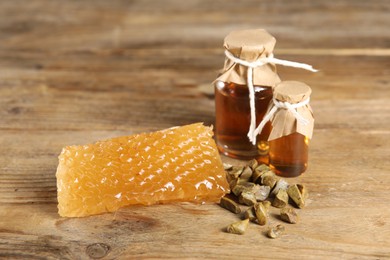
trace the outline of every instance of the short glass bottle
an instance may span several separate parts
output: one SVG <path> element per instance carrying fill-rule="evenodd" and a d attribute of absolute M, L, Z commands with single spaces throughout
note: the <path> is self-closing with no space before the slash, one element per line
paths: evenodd
<path fill-rule="evenodd" d="M 293 81 L 285 81 L 278 84 L 274 89 L 274 98 L 276 101 L 270 106 L 277 106 L 277 109 L 271 120 L 272 124 L 272 128 L 269 139 L 269 164 L 271 168 L 277 174 L 284 177 L 295 177 L 300 175 L 307 170 L 308 163 L 309 143 L 312 136 L 314 124 L 313 114 L 309 103 L 311 91 L 310 87 L 301 82 Z M 293 107 L 288 108 L 285 104 L 287 103 Z M 269 108 L 268 111 L 273 110 Z"/>

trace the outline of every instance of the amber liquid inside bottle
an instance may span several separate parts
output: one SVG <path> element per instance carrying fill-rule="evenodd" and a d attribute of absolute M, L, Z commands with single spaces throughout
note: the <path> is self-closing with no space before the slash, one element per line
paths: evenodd
<path fill-rule="evenodd" d="M 307 168 L 308 156 L 308 152 L 309 138 L 299 133 L 295 133 L 273 140 L 269 141 L 269 163 L 272 170 L 277 174 L 284 177 L 293 177 L 298 176 L 304 172 Z"/>
<path fill-rule="evenodd" d="M 257 144 L 253 145 L 249 140 L 247 136 L 250 124 L 250 115 L 249 92 L 247 85 L 239 85 L 232 83 L 217 82 L 215 86 L 216 124 L 216 140 L 218 148 L 222 153 L 231 157 L 242 159 L 250 159 L 255 158 L 265 163 L 268 163 L 268 138 L 270 131 L 270 123 L 266 124 L 261 134 L 257 135 Z M 255 86 L 256 126 L 260 123 L 267 109 L 269 103 L 272 98 L 272 87 Z"/>

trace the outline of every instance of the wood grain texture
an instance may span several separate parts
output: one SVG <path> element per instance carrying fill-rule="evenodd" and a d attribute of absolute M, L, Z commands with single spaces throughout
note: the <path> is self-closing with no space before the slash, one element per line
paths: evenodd
<path fill-rule="evenodd" d="M 387 0 L 357 1 L 230 1 L 180 0 L 154 1 L 142 0 L 126 1 L 0 1 L 0 259 L 77 259 L 100 258 L 110 259 L 149 258 L 205 258 L 236 259 L 240 258 L 311 259 L 390 259 L 390 209 L 387 204 L 390 193 L 390 36 L 388 32 L 390 4 Z M 301 222 L 296 225 L 286 225 L 286 235 L 275 241 L 265 237 L 265 228 L 252 224 L 244 236 L 229 235 L 222 230 L 238 217 L 214 204 L 196 205 L 186 203 L 145 207 L 139 206 L 124 208 L 115 213 L 76 219 L 60 218 L 57 213 L 56 185 L 55 172 L 61 147 L 72 144 L 83 144 L 106 138 L 154 130 L 201 121 L 211 125 L 214 121 L 214 99 L 210 84 L 223 64 L 222 40 L 231 29 L 266 27 L 278 40 L 275 55 L 280 58 L 308 63 L 321 70 L 315 74 L 289 68 L 279 68 L 283 80 L 299 80 L 308 83 L 313 89 L 312 102 L 316 123 L 310 154 L 309 171 L 291 182 L 305 182 L 311 193 L 306 209 L 300 210 Z M 244 163 L 224 157 L 225 162 Z M 274 216 L 271 224 L 281 223 Z M 272 217 L 278 213 L 272 208 Z"/>

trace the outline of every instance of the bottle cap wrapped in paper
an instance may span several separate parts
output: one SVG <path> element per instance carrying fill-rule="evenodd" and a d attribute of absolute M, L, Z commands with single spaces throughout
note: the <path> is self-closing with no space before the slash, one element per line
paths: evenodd
<path fill-rule="evenodd" d="M 310 101 L 311 88 L 304 83 L 296 81 L 285 81 L 278 84 L 274 89 L 274 97 L 270 104 L 263 120 L 264 124 L 270 120 L 272 124 L 272 129 L 268 140 L 270 141 L 294 133 L 299 133 L 310 138 L 312 137 L 314 125 L 313 113 L 309 103 Z"/>
<path fill-rule="evenodd" d="M 250 30 L 245 30 L 233 31 L 227 35 L 224 41 L 224 47 L 229 53 L 243 61 L 254 62 L 262 58 L 266 58 L 273 55 L 272 53 L 277 40 L 264 29 L 252 29 Z M 230 82 L 242 85 L 247 85 L 248 66 L 240 64 L 227 57 L 226 56 L 224 67 L 221 72 L 221 74 L 217 79 L 217 81 Z M 273 87 L 275 84 L 280 82 L 280 79 L 276 72 L 276 66 L 270 62 L 263 65 L 253 68 L 253 85 L 260 86 L 268 86 Z"/>

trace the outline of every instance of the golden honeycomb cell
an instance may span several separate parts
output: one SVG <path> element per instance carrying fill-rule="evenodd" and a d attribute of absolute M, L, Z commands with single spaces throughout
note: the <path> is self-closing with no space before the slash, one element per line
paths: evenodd
<path fill-rule="evenodd" d="M 223 166 L 214 141 L 211 127 L 207 127 L 200 123 L 167 129 L 155 132 L 115 138 L 86 145 L 65 147 L 59 157 L 59 164 L 57 170 L 58 207 L 60 215 L 64 217 L 79 217 L 102 213 L 115 211 L 121 207 L 134 204 L 150 205 L 160 203 L 187 201 L 195 202 L 218 201 L 228 191 L 228 187 Z"/>

